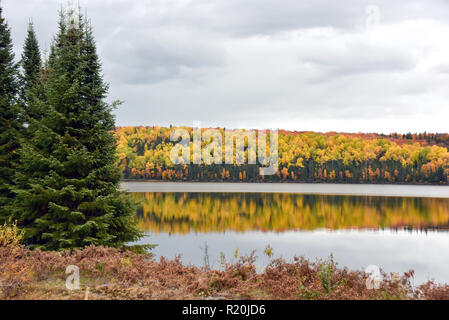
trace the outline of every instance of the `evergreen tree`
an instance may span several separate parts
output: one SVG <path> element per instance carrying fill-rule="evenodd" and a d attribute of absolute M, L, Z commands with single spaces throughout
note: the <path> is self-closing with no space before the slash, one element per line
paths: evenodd
<path fill-rule="evenodd" d="M 42 120 L 32 122 L 35 129 L 32 136 L 24 145 L 21 151 L 21 162 L 16 181 L 17 202 L 14 216 L 25 232 L 25 242 L 32 247 L 52 250 L 64 248 L 84 247 L 89 244 L 111 246 L 119 246 L 130 241 L 137 240 L 140 235 L 133 221 L 135 206 L 130 196 L 118 190 L 121 174 L 117 165 L 116 146 L 116 139 L 114 135 L 115 121 L 112 111 L 115 105 L 105 103 L 108 87 L 104 84 L 101 72 L 101 66 L 90 27 L 86 26 L 82 18 L 70 14 L 60 14 L 59 31 L 53 46 L 50 61 L 50 72 L 45 86 L 46 112 Z M 77 19 L 80 23 L 73 23 L 72 19 Z M 33 104 L 41 102 L 34 98 Z"/>
<path fill-rule="evenodd" d="M 26 124 L 24 130 L 25 139 L 31 136 L 34 129 L 33 120 L 39 121 L 45 116 L 46 104 L 46 100 L 45 87 L 49 72 L 48 61 L 42 63 L 41 54 L 34 30 L 33 23 L 30 21 L 20 64 L 22 68 L 20 97 L 24 112 L 23 116 L 23 120 Z"/>
<path fill-rule="evenodd" d="M 62 48 L 64 42 L 64 38 L 67 32 L 66 17 L 63 10 L 62 9 L 59 13 L 58 28 L 58 32 L 54 38 L 51 44 L 50 48 L 50 52 L 48 60 L 48 64 L 49 68 L 52 68 L 54 60 L 55 61 L 56 60 L 57 50 Z"/>
<path fill-rule="evenodd" d="M 21 78 L 21 93 L 20 93 L 22 102 L 26 105 L 29 98 L 29 92 L 36 84 L 40 75 L 42 63 L 40 50 L 32 22 L 30 21 L 28 26 L 27 35 L 24 46 L 22 55 L 21 64 L 22 70 L 23 72 Z"/>
<path fill-rule="evenodd" d="M 27 124 L 24 129 L 24 134 L 25 138 L 31 137 L 34 128 L 33 124 L 36 124 L 45 117 L 48 108 L 47 105 L 47 101 L 46 88 L 50 71 L 48 63 L 48 60 L 44 60 L 43 64 L 39 71 L 38 77 L 35 79 L 33 84 L 26 91 L 26 100 L 22 102 L 24 111 L 23 121 Z"/>
<path fill-rule="evenodd" d="M 22 126 L 20 119 L 20 109 L 17 103 L 18 85 L 18 71 L 14 61 L 13 45 L 11 39 L 10 30 L 2 14 L 2 9 L 0 6 L 0 223 L 4 221 L 9 214 L 7 207 L 10 203 L 14 195 L 11 190 L 15 168 L 18 158 L 16 152 L 20 145 L 20 137 Z"/>

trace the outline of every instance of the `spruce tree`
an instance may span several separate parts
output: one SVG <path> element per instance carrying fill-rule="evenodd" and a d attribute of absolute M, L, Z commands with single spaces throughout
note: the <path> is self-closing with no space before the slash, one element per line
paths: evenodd
<path fill-rule="evenodd" d="M 20 119 L 20 115 L 21 111 L 17 102 L 17 96 L 19 88 L 18 83 L 18 73 L 17 66 L 14 62 L 14 58 L 13 47 L 9 28 L 3 16 L 3 11 L 0 6 L 0 224 L 8 218 L 9 214 L 8 206 L 10 205 L 14 195 L 11 190 L 13 183 L 13 178 L 15 171 L 18 158 L 17 151 L 20 145 L 20 138 L 22 126 Z"/>
<path fill-rule="evenodd" d="M 45 87 L 49 72 L 48 61 L 42 62 L 41 54 L 34 29 L 33 23 L 30 21 L 28 27 L 27 34 L 20 63 L 22 70 L 21 79 L 20 98 L 23 109 L 23 121 L 25 125 L 23 132 L 25 139 L 31 136 L 34 129 L 33 121 L 39 121 L 45 116 L 46 102 Z"/>
<path fill-rule="evenodd" d="M 25 40 L 22 56 L 20 64 L 22 68 L 21 83 L 21 90 L 20 94 L 22 102 L 26 105 L 29 98 L 29 93 L 36 84 L 40 76 L 42 64 L 41 55 L 38 43 L 34 29 L 32 21 L 30 21 L 28 27 L 27 32 L 27 36 Z"/>
<path fill-rule="evenodd" d="M 66 248 L 80 248 L 90 244 L 110 246 L 120 246 L 129 241 L 137 240 L 140 234 L 133 221 L 135 207 L 131 197 L 119 190 L 121 173 L 117 165 L 116 140 L 114 133 L 115 121 L 112 111 L 115 105 L 106 103 L 108 88 L 104 83 L 101 71 L 101 66 L 90 27 L 87 27 L 82 18 L 69 13 L 60 15 L 59 30 L 50 58 L 50 71 L 45 87 L 46 113 L 41 121 L 35 121 L 32 137 L 25 142 L 21 152 L 21 162 L 16 181 L 17 202 L 14 217 L 18 220 L 18 224 L 25 232 L 25 241 L 31 247 L 52 250 Z M 70 19 L 79 19 L 79 23 L 74 23 Z M 33 104 L 42 102 L 34 99 Z"/>

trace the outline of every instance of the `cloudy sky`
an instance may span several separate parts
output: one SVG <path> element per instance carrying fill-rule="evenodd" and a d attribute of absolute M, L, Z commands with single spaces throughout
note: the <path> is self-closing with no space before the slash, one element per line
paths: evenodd
<path fill-rule="evenodd" d="M 110 100 L 121 99 L 125 102 L 116 112 L 118 125 L 191 125 L 193 121 L 201 121 L 203 126 L 262 128 L 281 128 L 297 130 L 362 132 L 406 132 L 410 131 L 449 132 L 449 2 L 444 0 L 371 0 L 300 0 L 79 0 L 92 20 L 106 79 L 110 84 Z M 59 0 L 1 0 L 5 15 L 12 30 L 16 53 L 20 54 L 29 18 L 33 18 L 42 49 L 48 48 L 56 28 L 57 10 L 68 2 Z"/>

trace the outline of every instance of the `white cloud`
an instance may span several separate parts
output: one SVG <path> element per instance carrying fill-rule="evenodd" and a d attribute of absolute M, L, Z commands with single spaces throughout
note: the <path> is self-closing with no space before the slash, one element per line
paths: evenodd
<path fill-rule="evenodd" d="M 333 1 L 248 1 L 227 0 L 215 1 L 159 0 L 150 2 L 117 0 L 113 1 L 81 1 L 81 5 L 87 5 L 88 15 L 92 18 L 107 81 L 111 83 L 110 98 L 125 100 L 124 106 L 116 112 L 119 125 L 188 124 L 200 119 L 204 125 L 235 127 L 275 127 L 300 130 L 341 131 L 447 131 L 449 87 L 449 43 L 446 38 L 449 33 L 449 7 L 444 1 L 378 1 L 381 23 L 376 27 L 365 30 L 365 8 L 370 2 L 352 0 L 338 5 Z M 13 29 L 18 54 L 26 31 L 27 15 L 33 16 L 41 43 L 50 43 L 50 34 L 56 31 L 58 0 L 30 1 L 25 4 L 10 0 L 4 0 L 5 14 Z"/>

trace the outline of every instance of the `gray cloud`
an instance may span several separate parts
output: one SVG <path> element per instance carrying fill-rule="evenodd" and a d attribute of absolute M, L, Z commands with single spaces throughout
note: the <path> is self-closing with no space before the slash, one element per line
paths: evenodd
<path fill-rule="evenodd" d="M 374 131 L 447 131 L 446 120 L 449 116 L 447 84 L 449 80 L 449 45 L 446 40 L 449 29 L 449 4 L 442 0 L 424 2 L 416 0 L 388 1 L 349 0 L 344 3 L 330 0 L 299 1 L 243 0 L 148 0 L 80 0 L 92 20 L 106 79 L 110 84 L 110 100 L 122 99 L 126 102 L 117 112 L 118 125 L 189 124 L 199 119 L 204 125 L 234 127 L 276 127 L 301 130 Z M 48 47 L 57 25 L 57 10 L 66 1 L 52 0 L 3 0 L 4 13 L 13 31 L 16 54 L 20 55 L 29 16 L 33 18 L 42 47 Z M 376 4 L 380 11 L 380 24 L 366 30 L 366 6 Z"/>
<path fill-rule="evenodd" d="M 129 84 L 136 83 L 150 83 L 183 76 L 183 70 L 194 69 L 200 69 L 204 67 L 221 67 L 225 62 L 226 58 L 224 48 L 218 44 L 212 42 L 204 43 L 201 39 L 208 36 L 197 30 L 169 29 L 135 30 L 117 28 L 106 40 L 102 42 L 101 51 L 106 59 L 115 66 L 115 75 L 121 82 Z M 120 43 L 120 50 L 117 50 L 117 43 Z"/>

